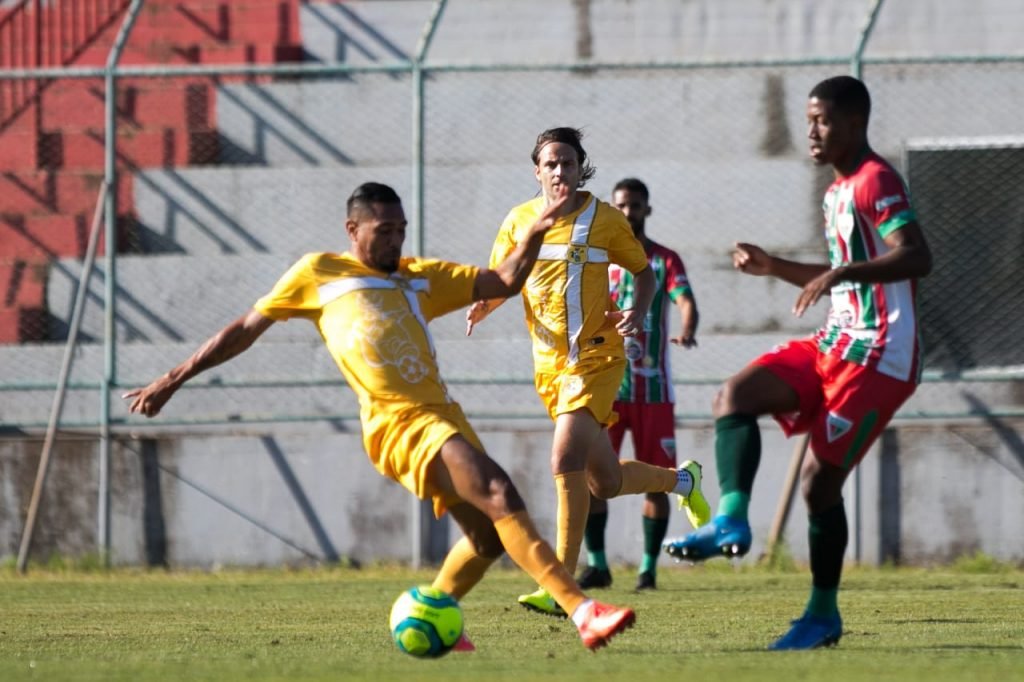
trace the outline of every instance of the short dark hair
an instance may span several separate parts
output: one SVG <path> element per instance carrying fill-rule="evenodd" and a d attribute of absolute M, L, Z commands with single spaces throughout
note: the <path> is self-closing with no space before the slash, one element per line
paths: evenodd
<path fill-rule="evenodd" d="M 649 190 L 645 183 L 638 179 L 633 177 L 629 177 L 619 181 L 613 188 L 613 193 L 623 190 L 636 193 L 641 195 L 645 202 L 649 202 Z"/>
<path fill-rule="evenodd" d="M 869 92 L 863 82 L 856 78 L 846 75 L 842 75 L 823 80 L 813 87 L 808 98 L 817 98 L 831 103 L 833 108 L 845 114 L 859 114 L 863 116 L 866 125 L 870 115 L 871 103 Z"/>
<path fill-rule="evenodd" d="M 375 182 L 366 182 L 356 188 L 346 202 L 347 215 L 351 217 L 356 210 L 367 208 L 372 203 L 389 204 L 401 204 L 401 200 L 397 193 L 390 186 Z"/>
<path fill-rule="evenodd" d="M 534 149 L 531 154 L 531 158 L 535 166 L 539 164 L 539 155 L 543 147 L 551 143 L 563 143 L 569 145 L 576 151 L 580 170 L 579 187 L 583 187 L 588 180 L 594 177 L 597 169 L 589 161 L 586 152 L 582 146 L 581 141 L 583 134 L 581 130 L 570 127 L 556 127 L 544 131 L 537 138 Z"/>

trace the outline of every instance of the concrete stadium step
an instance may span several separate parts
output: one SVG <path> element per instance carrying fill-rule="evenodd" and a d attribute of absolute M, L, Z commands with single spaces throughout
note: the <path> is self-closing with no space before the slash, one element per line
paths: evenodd
<path fill-rule="evenodd" d="M 175 255 L 145 257 L 120 256 L 117 267 L 118 282 L 117 327 L 120 340 L 131 342 L 201 341 L 248 310 L 257 299 L 266 293 L 301 253 L 290 255 L 247 255 L 202 257 Z M 824 321 L 828 303 L 822 300 L 800 320 L 789 313 L 798 291 L 784 283 L 743 276 L 723 267 L 694 267 L 691 271 L 701 311 L 701 329 L 708 334 L 776 332 L 789 335 L 809 333 Z M 63 259 L 52 264 L 47 287 L 47 304 L 59 330 L 69 323 L 81 266 L 80 260 Z M 512 338 L 522 332 L 522 304 L 512 299 L 473 333 L 476 338 L 491 339 Z M 103 263 L 99 264 L 91 280 L 81 331 L 87 338 L 103 338 Z M 465 330 L 464 315 L 455 312 L 432 323 L 433 335 L 439 339 L 462 339 Z M 297 322 L 280 326 L 287 338 L 309 338 L 316 333 L 312 327 Z"/>
<path fill-rule="evenodd" d="M 319 338 L 302 341 L 274 339 L 274 329 L 238 357 L 197 377 L 172 400 L 155 423 L 127 415 L 127 403 L 114 397 L 112 418 L 157 426 L 175 422 L 301 419 L 341 416 L 354 419 L 359 415 L 356 396 L 347 388 Z M 528 342 L 523 339 L 438 341 L 439 367 L 453 396 L 470 415 L 546 418 L 534 390 Z M 673 353 L 677 418 L 709 418 L 711 402 L 720 381 L 787 337 L 775 334 L 703 336 L 699 349 Z M 0 402 L 0 423 L 13 428 L 41 428 L 45 425 L 61 360 L 64 348 L 58 344 L 0 346 L 0 366 L 5 367 L 5 386 L 20 387 L 17 399 Z M 937 380 L 923 383 L 897 416 L 911 418 L 923 414 L 966 414 L 1019 408 L 1020 381 L 995 381 L 982 378 L 954 382 Z M 118 393 L 149 382 L 189 356 L 197 344 L 185 343 L 123 343 L 118 345 Z M 97 391 L 103 374 L 104 352 L 102 344 L 88 343 L 77 348 L 62 424 L 97 423 L 99 406 Z"/>
<path fill-rule="evenodd" d="M 403 199 L 409 219 L 411 171 L 406 165 L 373 167 L 285 168 L 226 168 L 147 170 L 135 174 L 136 204 L 142 250 L 149 252 L 222 253 L 299 253 L 347 248 L 343 228 L 345 199 L 357 185 L 370 179 L 392 185 Z M 688 262 L 702 251 L 726 255 L 735 240 L 751 240 L 766 234 L 766 248 L 820 250 L 820 196 L 812 196 L 815 169 L 801 159 L 710 163 L 605 158 L 602 168 L 610 186 L 619 177 L 641 173 L 650 186 L 655 213 L 650 220 L 650 236 L 682 251 Z M 528 161 L 515 164 L 482 163 L 474 166 L 429 166 L 426 171 L 425 253 L 461 262 L 485 264 L 498 228 L 511 206 L 536 196 L 536 183 Z M 748 203 L 737 195 L 737 187 L 756 187 L 771 199 Z M 598 196 L 607 197 L 610 187 L 593 187 Z"/>
<path fill-rule="evenodd" d="M 678 3 L 651 0 L 582 3 L 570 0 L 454 0 L 447 4 L 428 57 L 439 62 L 504 63 L 574 61 L 582 56 L 596 61 L 698 59 L 754 60 L 768 58 L 849 57 L 866 18 L 867 6 L 842 0 L 702 0 Z M 918 54 L 929 55 L 976 51 L 981 42 L 994 54 L 1017 52 L 1024 22 L 1015 0 L 987 0 L 983 11 L 962 0 L 940 4 L 912 1 L 885 5 L 873 30 L 869 49 L 872 56 Z M 414 0 L 350 0 L 344 3 L 311 2 L 300 5 L 299 16 L 304 47 L 309 57 L 319 61 L 364 64 L 400 60 L 413 54 L 433 4 Z"/>

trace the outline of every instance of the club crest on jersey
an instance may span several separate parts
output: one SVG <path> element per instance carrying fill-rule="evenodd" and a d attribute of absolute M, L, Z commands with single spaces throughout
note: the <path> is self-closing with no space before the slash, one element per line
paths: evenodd
<path fill-rule="evenodd" d="M 831 443 L 841 438 L 853 427 L 853 422 L 841 416 L 834 412 L 829 412 L 826 422 L 826 434 L 828 442 Z"/>
<path fill-rule="evenodd" d="M 625 353 L 627 358 L 632 361 L 640 359 L 643 354 L 643 349 L 641 345 L 633 339 L 627 339 L 625 346 Z"/>
<path fill-rule="evenodd" d="M 577 264 L 581 264 L 586 261 L 587 249 L 586 245 L 576 245 L 570 244 L 567 250 L 566 257 L 568 261 Z"/>

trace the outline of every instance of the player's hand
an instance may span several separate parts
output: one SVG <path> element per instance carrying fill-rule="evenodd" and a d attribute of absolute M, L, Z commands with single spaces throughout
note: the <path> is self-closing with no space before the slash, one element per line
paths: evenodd
<path fill-rule="evenodd" d="M 132 401 L 129 406 L 129 412 L 141 414 L 148 417 L 156 416 L 178 388 L 166 374 L 145 387 L 131 390 L 122 395 L 123 399 Z"/>
<path fill-rule="evenodd" d="M 605 316 L 607 320 L 615 322 L 616 329 L 620 336 L 627 337 L 633 337 L 638 335 L 643 327 L 643 317 L 638 315 L 634 309 L 624 309 L 626 310 L 606 311 Z"/>
<path fill-rule="evenodd" d="M 568 202 L 570 197 L 569 186 L 564 184 L 559 186 L 557 195 L 554 201 L 546 206 L 544 210 L 531 228 L 531 234 L 543 233 L 550 229 L 557 221 Z"/>
<path fill-rule="evenodd" d="M 771 257 L 761 248 L 753 244 L 736 242 L 732 256 L 734 268 L 751 275 L 760 276 L 769 275 L 771 267 Z"/>
<path fill-rule="evenodd" d="M 794 316 L 801 317 L 807 309 L 816 304 L 820 298 L 824 295 L 830 294 L 832 288 L 837 282 L 837 276 L 838 270 L 833 269 L 826 271 L 809 281 L 802 289 L 796 301 L 792 310 Z"/>
<path fill-rule="evenodd" d="M 693 332 L 684 332 L 678 336 L 670 337 L 670 341 L 672 344 L 681 346 L 685 348 L 693 348 L 697 346 L 697 341 Z"/>
<path fill-rule="evenodd" d="M 476 301 L 467 309 L 466 316 L 467 325 L 466 328 L 466 337 L 471 336 L 473 330 L 475 326 L 489 315 L 490 309 L 485 300 Z"/>

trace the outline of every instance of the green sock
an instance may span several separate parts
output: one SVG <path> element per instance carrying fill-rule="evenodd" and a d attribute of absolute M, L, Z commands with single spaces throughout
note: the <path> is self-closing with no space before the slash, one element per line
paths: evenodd
<path fill-rule="evenodd" d="M 648 572 L 656 575 L 656 564 L 661 551 L 661 546 L 667 533 L 669 518 L 651 518 L 642 516 L 644 539 L 644 554 L 640 565 L 639 573 Z"/>
<path fill-rule="evenodd" d="M 813 587 L 806 611 L 812 615 L 827 617 L 838 614 L 837 597 L 845 551 L 848 541 L 848 527 L 844 504 L 840 499 L 839 504 L 819 514 L 809 516 L 809 527 L 808 534 Z"/>
<path fill-rule="evenodd" d="M 718 418 L 715 422 L 715 451 L 721 494 L 717 514 L 746 520 L 754 480 L 759 465 L 761 454 L 761 443 L 759 427 L 755 416 L 741 414 L 734 414 Z"/>
<path fill-rule="evenodd" d="M 605 513 L 590 513 L 588 517 L 584 532 L 584 538 L 587 550 L 588 565 L 600 569 L 608 569 L 604 548 L 605 530 L 609 514 Z"/>

